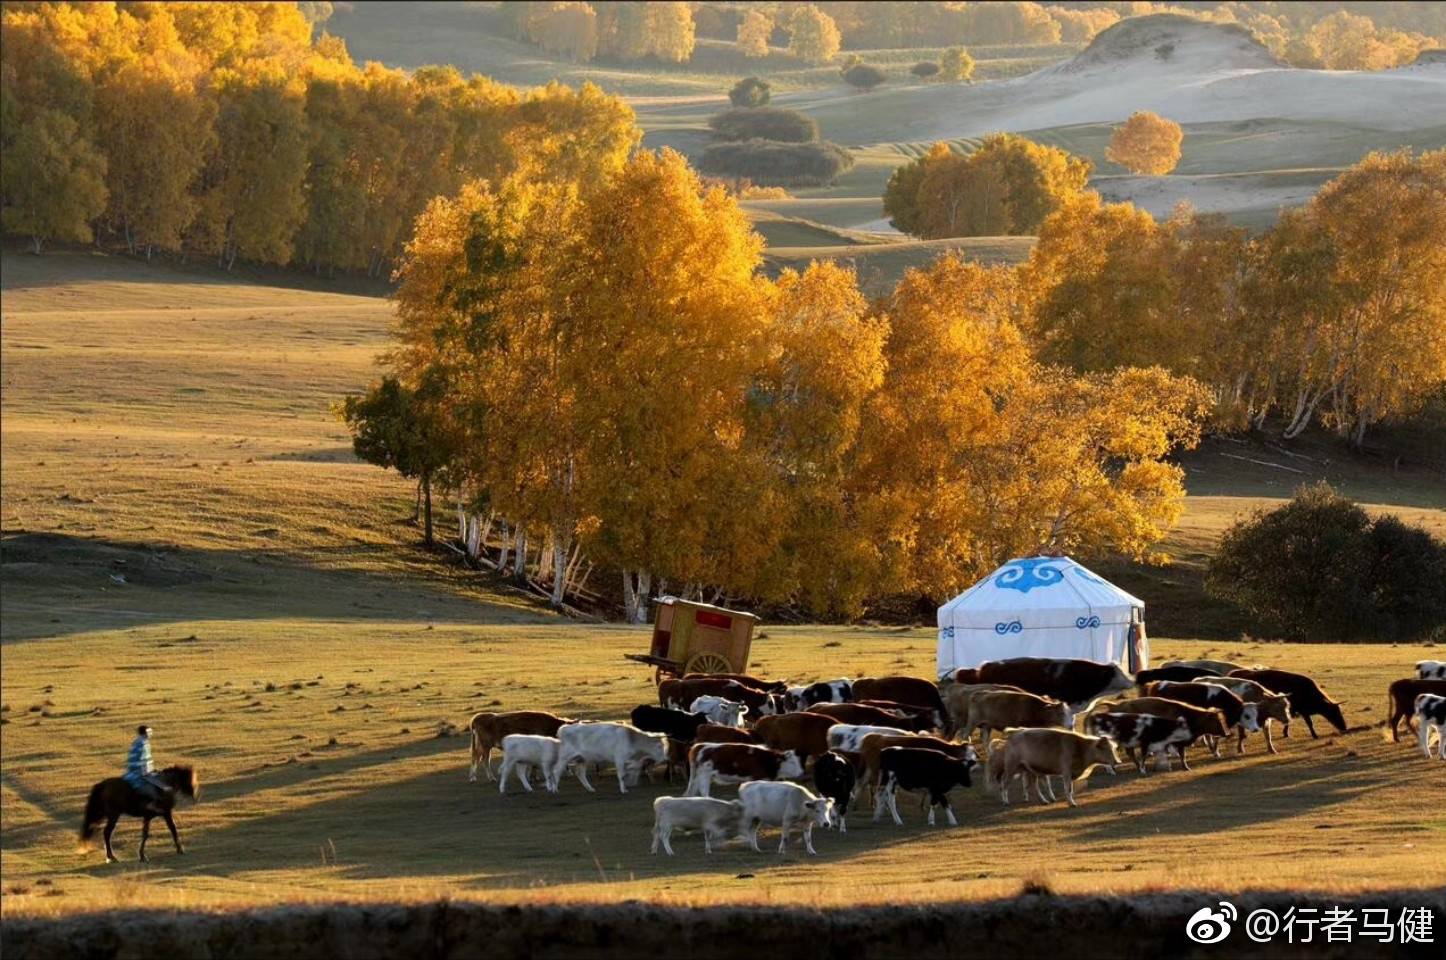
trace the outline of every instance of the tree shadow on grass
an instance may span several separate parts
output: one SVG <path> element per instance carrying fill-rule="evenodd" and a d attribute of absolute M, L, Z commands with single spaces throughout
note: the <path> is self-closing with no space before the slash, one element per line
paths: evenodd
<path fill-rule="evenodd" d="M 0 538 L 0 562 L 3 566 L 5 619 L 2 636 L 5 644 L 88 631 L 188 621 L 266 619 L 372 620 L 548 622 L 553 618 L 540 605 L 520 598 L 505 606 L 485 594 L 492 582 L 478 574 L 445 568 L 408 570 L 403 577 L 396 567 L 370 571 L 359 565 L 388 549 L 384 545 L 344 544 L 314 550 L 304 559 L 257 549 L 212 549 L 23 532 Z"/>

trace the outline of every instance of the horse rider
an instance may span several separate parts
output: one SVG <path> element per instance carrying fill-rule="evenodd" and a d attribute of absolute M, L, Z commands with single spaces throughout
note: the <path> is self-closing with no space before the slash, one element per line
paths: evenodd
<path fill-rule="evenodd" d="M 150 738 L 152 729 L 148 726 L 143 724 L 137 728 L 137 736 L 130 746 L 123 778 L 141 797 L 143 801 L 150 803 L 158 803 L 170 792 L 170 788 L 154 776 Z"/>

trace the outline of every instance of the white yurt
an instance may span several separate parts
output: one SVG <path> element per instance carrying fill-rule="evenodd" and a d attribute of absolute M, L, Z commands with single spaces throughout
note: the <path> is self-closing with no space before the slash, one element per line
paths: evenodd
<path fill-rule="evenodd" d="M 1116 663 L 1131 673 L 1148 666 L 1148 649 L 1144 628 L 1144 603 L 1067 557 L 1038 556 L 1011 560 L 938 609 L 937 670 L 941 677 L 963 667 L 975 667 L 986 661 L 1023 657 L 1071 658 Z"/>

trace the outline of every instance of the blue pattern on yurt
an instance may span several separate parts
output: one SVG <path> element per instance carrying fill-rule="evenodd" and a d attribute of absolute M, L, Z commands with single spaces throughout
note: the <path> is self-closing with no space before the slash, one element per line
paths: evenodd
<path fill-rule="evenodd" d="M 1007 565 L 995 578 L 995 585 L 1000 588 L 1015 590 L 1027 594 L 1032 588 L 1053 586 L 1063 581 L 1063 573 L 1059 567 L 1049 565 L 1054 558 L 1042 557 L 1023 559 Z"/>
<path fill-rule="evenodd" d="M 994 631 L 1001 636 L 1010 633 L 1020 633 L 1023 628 L 1021 621 L 1015 620 L 1008 622 L 1001 621 L 995 624 Z"/>

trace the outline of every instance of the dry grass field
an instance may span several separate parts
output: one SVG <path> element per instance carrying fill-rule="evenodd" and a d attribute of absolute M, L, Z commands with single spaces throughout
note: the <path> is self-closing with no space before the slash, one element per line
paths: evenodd
<path fill-rule="evenodd" d="M 0 906 L 7 915 L 64 912 L 130 904 L 212 906 L 296 900 L 468 897 L 496 901 L 646 898 L 666 902 L 850 903 L 1008 896 L 1029 880 L 1063 891 L 1118 891 L 1182 887 L 1356 890 L 1446 883 L 1446 823 L 1439 802 L 1441 767 L 1381 735 L 1386 683 L 1436 651 L 1423 646 L 1286 646 L 1250 640 L 1198 640 L 1185 626 L 1154 642 L 1156 655 L 1221 655 L 1305 670 L 1344 700 L 1352 732 L 1311 741 L 1301 729 L 1274 758 L 1260 752 L 1199 761 L 1194 772 L 1093 778 L 1081 805 L 1003 809 L 979 788 L 957 797 L 961 828 L 930 828 L 908 803 L 905 828 L 856 816 L 849 834 L 816 837 L 820 857 L 758 855 L 732 844 L 710 859 L 687 837 L 674 860 L 648 855 L 649 802 L 665 785 L 588 796 L 570 780 L 559 796 L 497 796 L 495 785 L 466 783 L 467 740 L 449 734 L 478 709 L 547 708 L 585 718 L 619 717 L 653 695 L 645 670 L 621 658 L 646 646 L 643 630 L 566 622 L 485 580 L 429 560 L 412 548 L 411 485 L 353 461 L 329 404 L 367 381 L 386 336 L 389 305 L 377 297 L 286 288 L 84 254 L 6 256 L 3 263 L 3 488 L 3 570 Z M 157 837 L 149 866 L 135 863 L 136 821 L 117 831 L 118 866 L 76 849 L 75 834 L 88 785 L 119 770 L 134 725 L 155 726 L 158 761 L 195 763 L 204 782 L 202 802 L 178 817 L 189 851 L 179 858 Z M 1199 593 L 1191 584 L 1222 525 L 1250 507 L 1286 496 L 1300 475 L 1222 457 L 1223 447 L 1192 460 L 1190 509 L 1168 546 L 1176 565 L 1121 574 L 1152 603 L 1152 623 L 1190 624 Z M 754 647 L 755 671 L 797 677 L 927 672 L 933 667 L 932 630 L 768 625 Z M 1446 531 L 1440 481 L 1322 456 L 1310 466 L 1356 496 Z"/>

